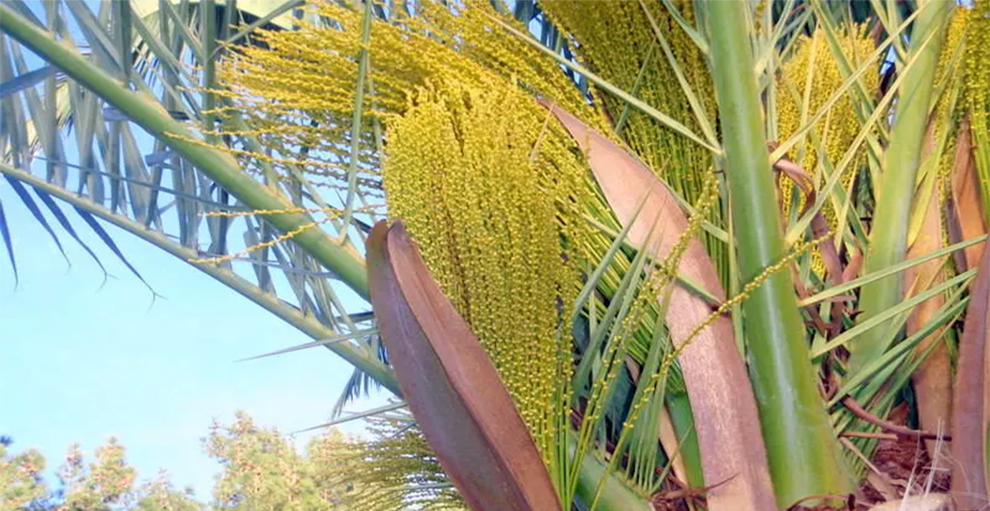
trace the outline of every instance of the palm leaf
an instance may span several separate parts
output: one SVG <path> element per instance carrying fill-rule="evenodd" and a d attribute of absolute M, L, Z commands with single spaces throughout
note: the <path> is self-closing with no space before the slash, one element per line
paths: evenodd
<path fill-rule="evenodd" d="M 77 86 L 75 81 L 45 72 L 32 72 L 20 55 L 17 42 L 11 41 L 12 74 L 3 100 L 20 108 L 22 101 L 28 105 L 26 122 L 4 130 L 4 147 L 29 147 L 27 158 L 15 162 L 5 148 L 4 159 L 20 171 L 42 171 L 45 180 L 63 187 L 72 187 L 101 206 L 106 201 L 119 220 L 135 220 L 194 249 L 192 257 L 225 257 L 251 245 L 230 241 L 247 238 L 258 229 L 247 217 L 201 217 L 205 214 L 244 210 L 244 204 L 226 201 L 227 192 L 207 174 L 187 162 L 181 153 L 165 151 L 176 140 L 165 138 L 153 143 L 134 136 L 127 114 Z M 81 2 L 54 2 L 45 6 L 50 25 L 70 42 L 69 21 L 82 26 L 80 33 L 97 53 L 87 64 L 102 67 L 112 75 L 126 74 L 146 95 L 137 105 L 143 109 L 158 103 L 174 118 L 181 115 L 204 127 L 211 119 L 200 112 L 213 96 L 206 94 L 191 94 L 187 89 L 202 85 L 198 50 L 211 45 L 208 41 L 229 32 L 223 22 L 251 18 L 254 26 L 241 32 L 239 41 L 250 42 L 250 30 L 294 25 L 290 11 L 301 6 L 270 6 L 263 2 L 239 2 L 237 11 L 222 7 L 224 13 L 211 23 L 201 14 L 210 12 L 203 3 L 191 2 L 182 7 L 161 2 L 135 2 L 130 10 L 108 1 L 100 5 L 100 15 Z M 259 289 L 285 294 L 287 287 L 273 285 L 271 268 L 276 271 L 275 282 L 298 282 L 285 298 L 275 298 L 270 304 L 286 299 L 302 310 L 310 309 L 346 336 L 351 325 L 333 323 L 331 318 L 349 318 L 348 301 L 330 298 L 324 278 L 315 274 L 300 281 L 298 275 L 320 265 L 312 257 L 298 250 L 295 257 L 278 261 L 244 258 L 228 262 L 239 276 L 252 278 Z M 81 150 L 78 163 L 67 159 L 63 140 L 72 136 Z M 363 343 L 347 345 L 366 360 L 376 359 L 380 354 Z M 13 2 L 4 6 L 35 19 L 27 23 L 41 23 L 22 2 Z M 43 200 L 72 238 L 77 238 L 67 219 Z M 258 219 L 269 234 L 258 242 L 276 239 L 267 219 Z M 101 241 L 114 243 L 108 232 L 97 230 Z M 364 278 L 361 265 L 353 275 L 358 283 Z M 142 155 L 152 152 L 166 155 L 153 160 Z M 330 207 L 313 192 L 318 207 Z M 82 219 L 91 226 L 99 224 L 83 214 Z M 315 338 L 333 337 L 339 333 L 331 332 Z M 285 240 L 276 245 L 293 245 L 295 241 Z M 378 377 L 391 378 L 378 369 Z M 277 251 L 265 249 L 269 257 Z M 31 164 L 38 159 L 45 165 Z"/>

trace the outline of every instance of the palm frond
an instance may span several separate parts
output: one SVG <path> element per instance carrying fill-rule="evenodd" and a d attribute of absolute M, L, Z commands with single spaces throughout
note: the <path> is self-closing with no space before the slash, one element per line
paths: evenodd
<path fill-rule="evenodd" d="M 246 205 L 231 198 L 225 188 L 168 147 L 175 141 L 150 139 L 136 135 L 132 128 L 133 119 L 48 66 L 30 70 L 19 42 L 3 35 L 5 126 L 0 146 L 8 166 L 4 172 L 13 190 L 38 221 L 59 244 L 55 231 L 22 185 L 25 171 L 62 191 L 74 191 L 90 201 L 76 210 L 79 218 L 139 277 L 139 269 L 131 267 L 111 236 L 91 214 L 91 207 L 105 206 L 118 222 L 135 222 L 193 251 L 183 257 L 194 259 L 231 256 L 258 243 L 275 241 L 277 233 L 263 217 L 222 216 L 244 210 Z M 212 128 L 211 103 L 224 100 L 212 94 L 191 94 L 200 87 L 215 87 L 208 68 L 200 65 L 204 51 L 226 51 L 211 42 L 217 39 L 233 39 L 229 44 L 255 44 L 251 30 L 294 26 L 293 12 L 301 13 L 299 2 L 289 2 L 272 10 L 264 3 L 239 2 L 240 10 L 211 2 L 190 2 L 183 8 L 166 1 L 149 10 L 150 3 L 135 3 L 131 10 L 115 2 L 102 3 L 98 14 L 83 2 L 46 3 L 46 25 L 22 2 L 12 2 L 9 7 L 69 41 L 80 35 L 93 53 L 83 56 L 110 74 L 123 77 L 173 116 L 187 119 L 183 124 L 209 132 Z M 315 339 L 361 330 L 352 322 L 333 319 L 350 317 L 351 300 L 339 300 L 323 272 L 320 264 L 287 240 L 220 265 L 256 286 L 250 293 L 271 296 L 260 303 L 291 305 L 327 325 Z M 42 188 L 33 188 L 64 230 L 81 242 L 67 218 Z M 380 351 L 352 341 L 345 350 L 380 365 Z M 251 19 L 251 24 L 233 38 L 229 24 Z M 297 204 L 304 204 L 320 196 L 314 193 L 306 199 L 298 195 Z M 80 149 L 75 155 L 64 149 L 72 144 Z M 279 182 L 279 186 L 293 188 L 291 182 Z M 13 245 L 7 245 L 8 253 L 14 258 Z M 355 213 L 355 222 L 365 217 Z M 318 207 L 329 207 L 321 199 Z"/>

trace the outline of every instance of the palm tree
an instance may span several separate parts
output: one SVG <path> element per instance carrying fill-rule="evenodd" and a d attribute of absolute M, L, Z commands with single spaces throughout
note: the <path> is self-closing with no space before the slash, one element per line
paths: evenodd
<path fill-rule="evenodd" d="M 53 198 L 69 204 L 114 249 L 96 218 L 112 223 L 185 260 L 314 338 L 296 349 L 325 345 L 356 367 L 339 405 L 374 384 L 403 397 L 446 472 L 469 506 L 478 509 L 553 509 L 577 504 L 596 509 L 644 509 L 676 479 L 706 491 L 708 509 L 783 509 L 816 500 L 835 505 L 864 478 L 877 440 L 891 434 L 944 438 L 883 421 L 907 387 L 913 389 L 922 430 L 952 429 L 951 456 L 940 443 L 927 446 L 933 459 L 952 459 L 954 495 L 960 506 L 978 507 L 987 500 L 986 339 L 987 277 L 977 247 L 985 239 L 987 155 L 987 1 L 966 7 L 936 0 L 907 4 L 801 2 L 579 2 L 318 4 L 309 10 L 294 1 L 260 10 L 246 2 L 161 2 L 152 10 L 138 2 L 105 2 L 97 14 L 77 2 L 47 3 L 44 23 L 19 1 L 1 6 L 4 131 L 0 171 L 39 221 L 55 236 L 26 185 L 63 226 L 71 226 Z M 155 137 L 153 154 L 143 155 L 132 122 Z M 20 44 L 53 66 L 29 71 Z M 88 56 L 77 49 L 66 12 L 89 43 Z M 64 144 L 71 133 L 79 149 L 78 163 L 69 163 Z"/>

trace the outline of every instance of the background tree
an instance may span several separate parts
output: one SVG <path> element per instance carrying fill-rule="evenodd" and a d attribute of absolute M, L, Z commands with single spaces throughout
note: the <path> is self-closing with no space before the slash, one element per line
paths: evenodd
<path fill-rule="evenodd" d="M 374 508 L 399 511 L 414 506 L 423 509 L 463 509 L 462 501 L 450 485 L 407 416 L 397 415 L 375 419 L 368 439 L 348 437 L 335 428 L 330 428 L 310 440 L 302 451 L 297 449 L 292 438 L 273 429 L 257 426 L 247 413 L 238 413 L 231 424 L 214 423 L 203 441 L 204 452 L 220 466 L 210 499 L 197 499 L 190 490 L 180 491 L 173 486 L 165 472 L 139 485 L 137 471 L 127 463 L 125 447 L 112 438 L 87 457 L 78 445 L 71 445 L 58 471 L 60 484 L 57 490 L 51 489 L 42 478 L 46 461 L 33 449 L 15 455 L 5 449 L 0 457 L 0 496 L 4 510 L 63 511 L 203 511 L 229 509 L 241 511 L 278 509 L 344 511 Z"/>
<path fill-rule="evenodd" d="M 43 480 L 41 474 L 45 468 L 45 460 L 36 450 L 29 450 L 16 455 L 9 452 L 12 441 L 9 437 L 4 437 L 4 441 L 0 443 L 0 509 L 28 509 L 42 501 L 48 494 L 48 487 Z"/>

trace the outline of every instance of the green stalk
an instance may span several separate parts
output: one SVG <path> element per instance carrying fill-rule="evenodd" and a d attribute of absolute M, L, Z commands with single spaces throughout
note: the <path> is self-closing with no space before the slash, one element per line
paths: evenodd
<path fill-rule="evenodd" d="M 953 3 L 940 0 L 928 0 L 918 4 L 919 13 L 912 31 L 907 60 L 917 59 L 906 72 L 899 96 L 895 119 L 885 157 L 882 185 L 876 192 L 878 196 L 867 257 L 864 266 L 864 275 L 878 271 L 903 261 L 906 253 L 908 232 L 915 181 L 920 164 L 923 139 L 927 128 L 929 107 L 947 18 Z M 895 274 L 862 287 L 858 324 L 899 303 L 903 297 L 902 284 L 903 274 Z M 852 375 L 884 353 L 892 337 L 887 332 L 890 322 L 862 336 L 850 345 L 849 371 Z"/>
<path fill-rule="evenodd" d="M 705 486 L 701 462 L 700 448 L 698 438 L 694 428 L 694 419 L 690 405 L 689 397 L 686 392 L 668 393 L 665 399 L 668 411 L 677 439 L 681 443 L 679 455 L 683 461 L 689 485 L 699 488 Z"/>
<path fill-rule="evenodd" d="M 123 84 L 89 62 L 73 48 L 56 41 L 54 35 L 32 23 L 6 4 L 0 4 L 0 29 L 125 114 L 151 134 L 171 147 L 252 209 L 265 210 L 282 210 L 296 207 L 274 190 L 258 182 L 242 170 L 231 155 L 223 151 L 194 142 L 194 137 L 183 125 L 170 117 L 152 97 L 128 90 Z M 336 275 L 362 297 L 368 297 L 367 275 L 364 261 L 353 246 L 336 242 L 318 227 L 312 227 L 295 236 L 293 240 L 315 259 Z M 265 220 L 283 232 L 289 232 L 314 222 L 309 214 L 280 214 L 265 215 Z"/>
<path fill-rule="evenodd" d="M 177 243 L 160 233 L 146 228 L 142 223 L 112 212 L 106 208 L 28 172 L 0 163 L 0 173 L 9 176 L 96 216 L 180 259 L 232 289 L 312 338 L 317 340 L 335 337 L 339 334 L 322 323 L 315 317 L 287 304 L 273 294 L 265 292 L 224 266 L 208 263 L 193 262 L 201 256 L 195 250 Z M 326 347 L 369 375 L 397 396 L 402 396 L 393 372 L 378 359 L 352 345 L 345 343 L 332 343 Z"/>
<path fill-rule="evenodd" d="M 346 238 L 354 208 L 354 201 L 357 194 L 357 177 L 362 129 L 362 121 L 364 97 L 370 57 L 369 50 L 371 23 L 373 16 L 371 0 L 364 0 L 364 13 L 362 21 L 361 47 L 357 58 L 359 62 L 351 129 L 351 138 L 350 159 L 348 169 L 347 192 L 343 222 L 340 235 L 341 239 Z"/>
<path fill-rule="evenodd" d="M 786 508 L 803 498 L 813 495 L 844 494 L 852 489 L 817 384 L 813 368 L 809 360 L 803 324 L 798 309 L 791 272 L 780 271 L 775 273 L 743 303 L 744 325 L 751 357 L 750 368 L 778 506 Z M 715 1 L 705 3 L 711 27 L 712 69 L 719 105 L 733 222 L 741 281 L 749 281 L 786 255 L 780 216 L 774 198 L 775 191 L 763 130 L 761 105 L 754 73 L 753 57 L 746 25 L 745 2 Z"/>

